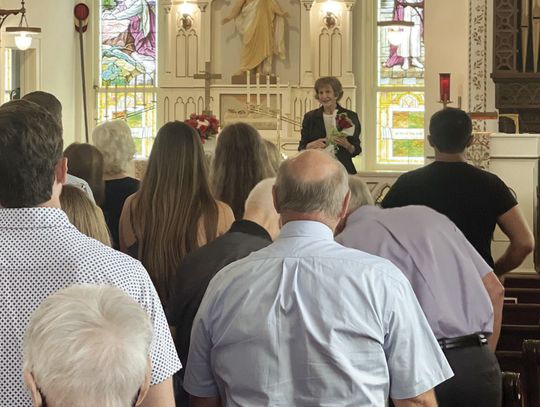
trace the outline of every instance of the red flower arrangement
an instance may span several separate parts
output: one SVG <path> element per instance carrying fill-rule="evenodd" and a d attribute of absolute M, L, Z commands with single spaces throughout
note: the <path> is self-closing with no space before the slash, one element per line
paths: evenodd
<path fill-rule="evenodd" d="M 217 134 L 219 130 L 219 120 L 215 116 L 211 115 L 203 115 L 191 114 L 189 119 L 184 120 L 184 123 L 195 129 L 199 133 L 202 143 L 204 144 L 206 140 Z"/>
<path fill-rule="evenodd" d="M 347 113 L 342 112 L 344 113 L 341 113 L 337 114 L 336 119 L 336 126 L 338 131 L 340 132 L 346 129 L 353 127 L 353 123 L 350 119 L 347 114 Z"/>

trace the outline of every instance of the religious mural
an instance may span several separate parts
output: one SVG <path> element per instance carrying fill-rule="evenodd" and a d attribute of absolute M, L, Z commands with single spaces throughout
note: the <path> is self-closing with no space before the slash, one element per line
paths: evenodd
<path fill-rule="evenodd" d="M 147 156 L 151 148 L 156 129 L 155 99 L 157 55 L 156 28 L 156 0 L 101 0 L 100 5 L 100 88 L 98 92 L 98 122 L 117 119 L 126 120 L 130 126 L 137 148 L 137 156 Z"/>
<path fill-rule="evenodd" d="M 156 25 L 155 0 L 102 0 L 101 15 L 101 78 L 102 84 L 123 86 L 132 85 L 151 85 L 155 82 L 156 66 Z"/>
<path fill-rule="evenodd" d="M 393 21 L 399 23 L 394 26 L 388 26 L 379 28 L 377 70 L 377 164 L 418 165 L 423 163 L 424 149 L 424 49 L 423 37 L 424 0 L 378 0 L 378 21 Z M 399 26 L 403 22 L 409 23 L 409 26 Z"/>

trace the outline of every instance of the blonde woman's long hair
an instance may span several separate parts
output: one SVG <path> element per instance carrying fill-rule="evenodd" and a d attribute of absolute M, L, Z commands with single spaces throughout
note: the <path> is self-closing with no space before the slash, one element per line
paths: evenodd
<path fill-rule="evenodd" d="M 274 177 L 276 173 L 271 165 L 263 139 L 255 128 L 248 124 L 239 122 L 225 127 L 219 135 L 212 165 L 212 187 L 216 198 L 228 204 L 232 209 L 236 219 L 241 219 L 243 215 L 245 202 L 250 192 L 257 183 L 266 178 Z"/>
<path fill-rule="evenodd" d="M 151 151 L 145 176 L 135 197 L 131 219 L 139 247 L 138 257 L 147 270 L 163 303 L 168 300 L 169 288 L 174 281 L 176 271 L 186 255 L 199 247 L 198 237 L 202 231 L 207 241 L 214 240 L 217 235 L 218 217 L 218 206 L 210 191 L 205 157 L 200 138 L 195 130 L 182 122 L 175 121 L 165 124 L 158 132 Z"/>
<path fill-rule="evenodd" d="M 61 208 L 66 214 L 71 223 L 82 233 L 101 242 L 107 246 L 111 246 L 110 234 L 105 221 L 104 216 L 100 208 L 90 200 L 86 193 L 76 186 L 70 185 L 63 185 L 60 197 Z"/>

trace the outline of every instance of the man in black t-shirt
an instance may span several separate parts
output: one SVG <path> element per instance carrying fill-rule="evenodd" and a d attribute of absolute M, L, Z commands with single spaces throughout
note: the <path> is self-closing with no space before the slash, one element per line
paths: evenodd
<path fill-rule="evenodd" d="M 465 163 L 464 150 L 472 141 L 472 121 L 463 110 L 448 108 L 435 113 L 430 120 L 428 141 L 435 150 L 435 162 L 424 167 L 404 174 L 400 176 L 383 200 L 382 206 L 386 208 L 410 205 L 425 205 L 449 217 L 458 227 L 485 260 L 494 270 L 497 275 L 501 275 L 519 266 L 534 247 L 534 239 L 513 194 L 500 178 L 493 174 Z M 496 223 L 500 226 L 501 230 L 509 237 L 510 243 L 504 254 L 495 262 L 491 255 L 491 241 Z"/>

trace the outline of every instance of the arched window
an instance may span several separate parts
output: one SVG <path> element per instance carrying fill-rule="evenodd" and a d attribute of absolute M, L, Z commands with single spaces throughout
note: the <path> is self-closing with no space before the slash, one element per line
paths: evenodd
<path fill-rule="evenodd" d="M 116 119 L 126 120 L 131 129 L 137 148 L 137 157 L 148 157 L 156 132 L 157 53 L 156 0 L 100 0 L 98 13 L 100 17 L 99 34 L 99 53 L 100 57 L 97 92 L 97 124 Z"/>

